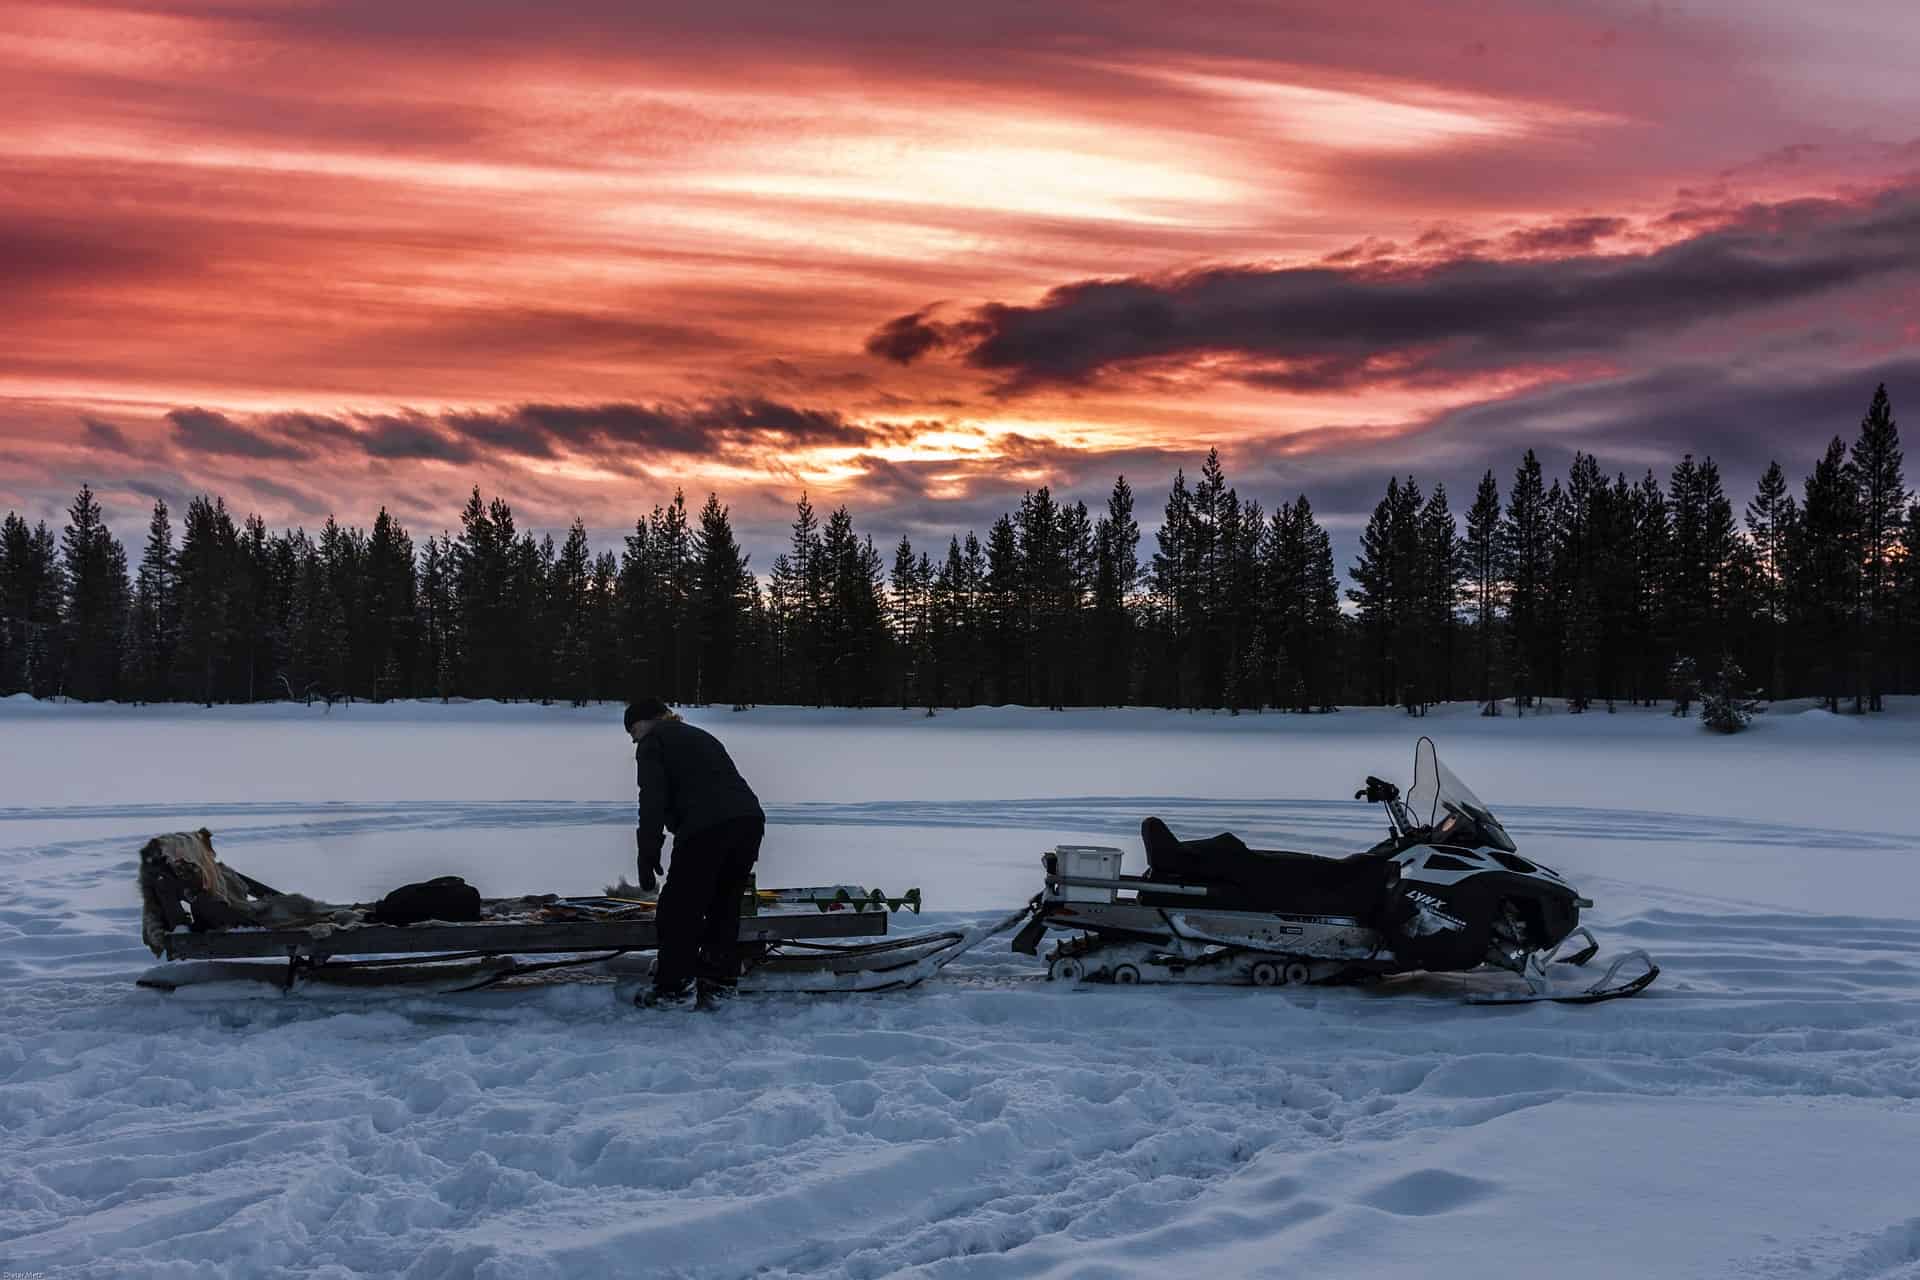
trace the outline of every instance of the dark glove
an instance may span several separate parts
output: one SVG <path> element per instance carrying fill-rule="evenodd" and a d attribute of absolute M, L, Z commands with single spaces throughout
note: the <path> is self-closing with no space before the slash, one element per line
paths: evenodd
<path fill-rule="evenodd" d="M 647 892 L 657 892 L 660 876 L 664 874 L 660 847 L 656 845 L 650 848 L 643 829 L 636 828 L 636 847 L 641 888 Z"/>

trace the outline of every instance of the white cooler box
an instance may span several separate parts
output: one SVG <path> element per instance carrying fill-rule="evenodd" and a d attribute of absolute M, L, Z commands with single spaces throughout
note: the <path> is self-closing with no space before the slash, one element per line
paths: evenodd
<path fill-rule="evenodd" d="M 1120 877 L 1123 851 L 1118 848 L 1103 846 L 1058 845 L 1053 852 L 1057 874 L 1064 877 L 1113 880 Z M 1084 902 L 1112 903 L 1115 899 L 1114 888 L 1062 885 L 1057 894 L 1058 900 Z"/>

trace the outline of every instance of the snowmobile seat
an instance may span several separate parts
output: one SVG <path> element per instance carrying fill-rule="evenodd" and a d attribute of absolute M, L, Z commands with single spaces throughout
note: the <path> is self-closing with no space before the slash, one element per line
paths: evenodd
<path fill-rule="evenodd" d="M 1147 880 L 1207 887 L 1206 905 L 1229 910 L 1281 911 L 1298 914 L 1351 916 L 1369 922 L 1383 902 L 1387 862 L 1362 853 L 1339 859 L 1300 852 L 1252 850 L 1230 832 L 1199 840 L 1180 841 L 1157 816 L 1142 822 L 1142 838 L 1148 861 Z M 1139 898 L 1144 905 L 1195 906 L 1193 896 L 1142 890 Z"/>

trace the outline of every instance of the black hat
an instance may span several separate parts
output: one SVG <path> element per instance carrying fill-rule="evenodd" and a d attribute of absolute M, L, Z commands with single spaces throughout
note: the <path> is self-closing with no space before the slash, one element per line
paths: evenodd
<path fill-rule="evenodd" d="M 623 726 L 630 731 L 635 722 L 654 720 L 666 715 L 669 711 L 667 704 L 660 699 L 653 697 L 646 697 L 635 700 L 626 707 Z"/>

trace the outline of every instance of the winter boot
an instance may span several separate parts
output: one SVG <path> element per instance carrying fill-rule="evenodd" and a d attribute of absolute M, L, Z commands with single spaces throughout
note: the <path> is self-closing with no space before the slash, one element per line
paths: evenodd
<path fill-rule="evenodd" d="M 634 1002 L 637 1008 L 664 1011 L 690 1011 L 699 1007 L 699 996 L 692 983 L 683 983 L 671 989 L 651 988 L 637 995 Z"/>
<path fill-rule="evenodd" d="M 723 1008 L 732 1003 L 737 996 L 737 986 L 736 982 L 705 978 L 700 978 L 697 983 L 696 994 L 698 1008 L 710 1011 Z"/>

